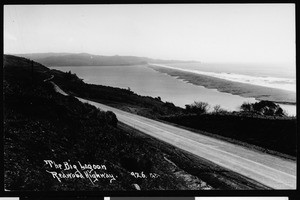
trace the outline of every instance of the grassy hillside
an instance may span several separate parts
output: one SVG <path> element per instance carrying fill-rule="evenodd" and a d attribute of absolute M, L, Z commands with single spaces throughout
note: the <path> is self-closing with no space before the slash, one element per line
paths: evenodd
<path fill-rule="evenodd" d="M 4 153 L 5 189 L 11 190 L 136 190 L 133 184 L 138 184 L 143 190 L 154 189 L 189 189 L 189 184 L 182 178 L 175 176 L 170 169 L 171 165 L 165 160 L 165 155 L 158 149 L 144 142 L 141 138 L 133 137 L 130 132 L 124 131 L 117 126 L 112 118 L 113 114 L 101 111 L 87 104 L 83 104 L 73 97 L 65 97 L 54 92 L 51 84 L 42 80 L 49 78 L 48 69 L 34 62 L 33 70 L 30 61 L 12 56 L 4 56 L 4 81 Z M 117 180 L 110 183 L 108 179 L 101 179 L 93 184 L 87 179 L 70 179 L 60 182 L 51 176 L 46 170 L 51 170 L 44 160 L 52 160 L 58 163 L 68 162 L 73 163 L 77 162 L 95 164 L 102 164 L 106 166 L 107 172 L 113 174 Z M 159 178 L 138 179 L 132 176 L 130 172 L 140 172 L 158 174 Z"/>

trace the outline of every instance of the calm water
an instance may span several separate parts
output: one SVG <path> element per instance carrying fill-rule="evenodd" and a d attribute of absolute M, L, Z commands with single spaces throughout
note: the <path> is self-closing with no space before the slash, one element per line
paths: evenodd
<path fill-rule="evenodd" d="M 190 83 L 188 83 L 170 76 L 156 71 L 144 65 L 137 66 L 95 66 L 73 67 L 51 67 L 65 72 L 68 71 L 75 73 L 87 83 L 97 84 L 122 88 L 129 88 L 136 93 L 144 96 L 161 97 L 162 101 L 167 101 L 172 102 L 178 106 L 185 107 L 186 104 L 190 104 L 196 101 L 201 101 L 209 103 L 211 108 L 216 105 L 221 105 L 221 108 L 232 111 L 238 110 L 240 105 L 245 102 L 255 102 L 255 98 L 246 98 L 236 95 L 220 92 L 215 89 L 207 89 L 201 86 L 196 86 Z M 295 115 L 296 111 L 295 106 L 282 105 L 282 107 L 291 115 Z"/>

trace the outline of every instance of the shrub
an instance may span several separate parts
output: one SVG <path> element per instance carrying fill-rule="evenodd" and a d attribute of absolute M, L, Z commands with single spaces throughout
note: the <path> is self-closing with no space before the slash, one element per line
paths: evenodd
<path fill-rule="evenodd" d="M 197 102 L 195 101 L 194 103 L 189 105 L 185 105 L 186 107 L 186 111 L 189 113 L 204 114 L 208 112 L 209 107 L 208 103 L 204 102 Z"/>
<path fill-rule="evenodd" d="M 64 75 L 64 79 L 67 80 L 71 80 L 73 77 L 71 71 L 67 72 L 65 72 Z"/>
<path fill-rule="evenodd" d="M 164 105 L 169 108 L 175 108 L 175 105 L 171 102 L 165 102 L 165 104 Z"/>
<path fill-rule="evenodd" d="M 220 105 L 215 105 L 213 108 L 213 113 L 218 114 L 222 113 L 226 113 L 228 112 L 224 109 L 222 109 Z"/>
<path fill-rule="evenodd" d="M 240 106 L 241 111 L 249 112 L 253 111 L 253 107 L 251 103 L 244 102 L 241 106 L 241 108 Z"/>
<path fill-rule="evenodd" d="M 71 71 L 67 71 L 69 72 L 66 72 L 63 74 L 63 78 L 67 81 L 78 82 L 83 83 L 83 79 L 77 78 L 79 77 L 75 74 L 71 74 L 73 73 Z"/>
<path fill-rule="evenodd" d="M 252 103 L 243 103 L 241 107 L 241 110 L 244 111 L 256 113 L 263 115 L 274 116 L 282 116 L 286 115 L 281 107 L 277 104 L 271 101 L 264 100 L 262 101 L 251 104 Z"/>
<path fill-rule="evenodd" d="M 155 100 L 161 101 L 161 97 L 159 96 L 154 98 L 156 99 Z"/>

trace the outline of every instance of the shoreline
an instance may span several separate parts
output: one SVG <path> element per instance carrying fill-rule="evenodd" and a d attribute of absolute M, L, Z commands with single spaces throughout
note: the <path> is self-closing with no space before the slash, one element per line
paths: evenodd
<path fill-rule="evenodd" d="M 220 92 L 229 93 L 233 95 L 238 95 L 247 98 L 254 98 L 259 101 L 264 100 L 272 101 L 276 103 L 287 105 L 296 105 L 296 93 L 289 91 L 273 88 L 271 88 L 243 83 L 236 82 L 214 77 L 211 76 L 198 74 L 175 69 L 172 69 L 161 66 L 153 65 L 151 64 L 147 66 L 161 73 L 164 73 L 168 75 L 192 84 L 195 85 L 202 86 L 208 89 L 216 89 Z"/>

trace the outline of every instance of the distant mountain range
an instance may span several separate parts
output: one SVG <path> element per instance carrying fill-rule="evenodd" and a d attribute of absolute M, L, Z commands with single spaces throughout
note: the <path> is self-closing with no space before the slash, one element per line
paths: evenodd
<path fill-rule="evenodd" d="M 13 54 L 16 56 L 22 57 L 33 60 L 42 64 L 49 67 L 50 66 L 105 66 L 128 65 L 134 65 L 152 63 L 158 63 L 162 64 L 171 63 L 179 63 L 194 62 L 198 61 L 187 61 L 171 60 L 167 60 L 153 59 L 145 57 L 127 56 L 120 56 L 116 55 L 114 56 L 110 56 L 94 55 L 86 53 L 80 53 L 76 54 L 72 53 L 34 53 L 30 54 Z"/>

